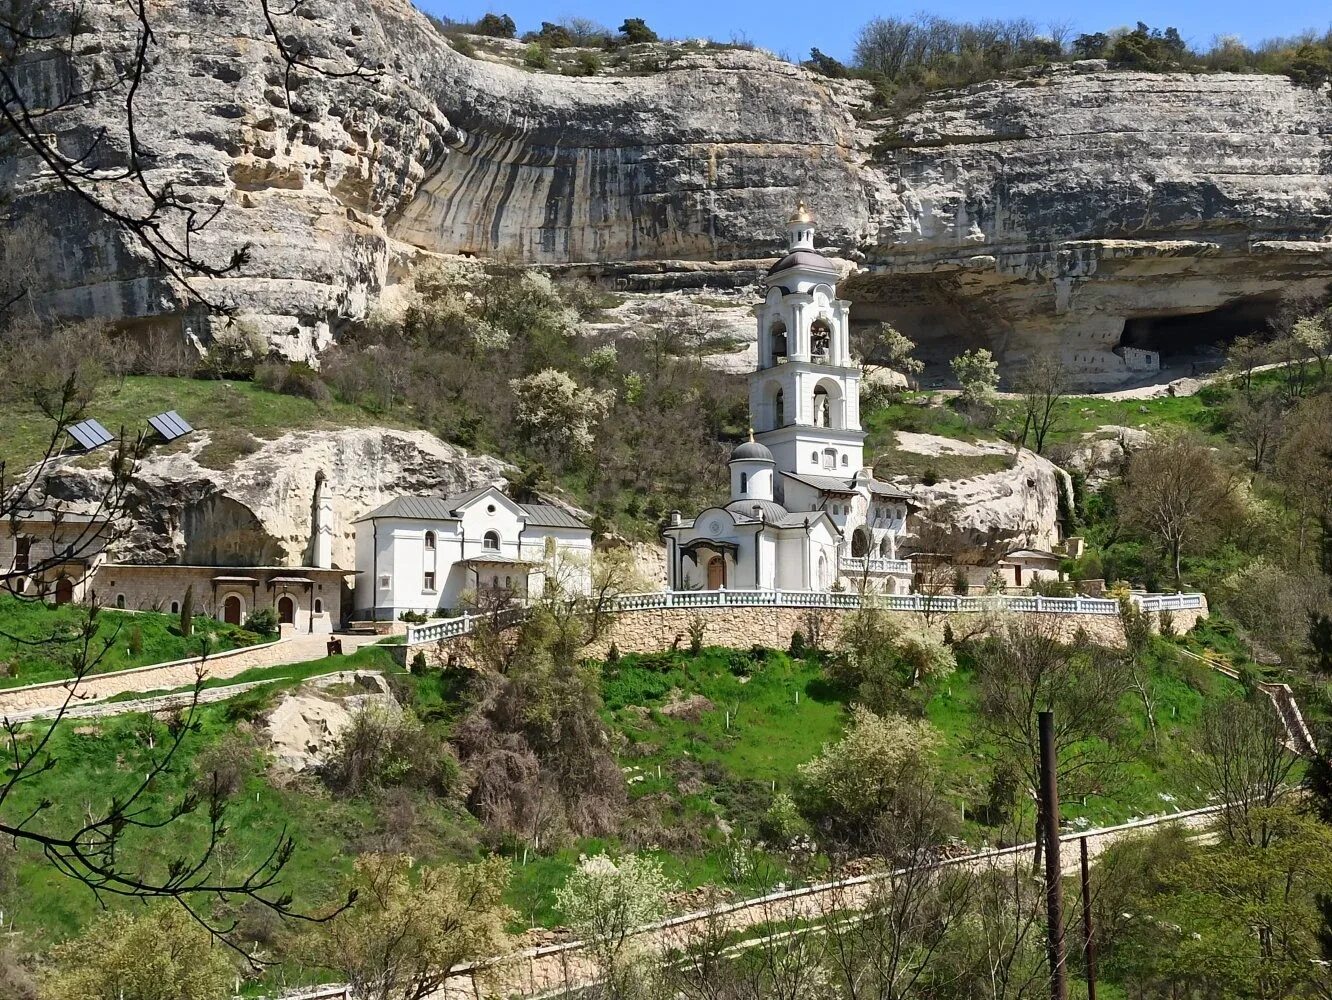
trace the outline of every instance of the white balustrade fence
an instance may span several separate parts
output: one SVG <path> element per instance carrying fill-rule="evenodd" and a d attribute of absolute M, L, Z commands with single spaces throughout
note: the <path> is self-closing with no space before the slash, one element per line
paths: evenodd
<path fill-rule="evenodd" d="M 913 572 L 912 561 L 877 557 L 854 557 L 844 556 L 839 559 L 839 568 L 844 574 L 860 575 L 864 574 L 875 575 L 893 574 L 910 576 Z"/>
<path fill-rule="evenodd" d="M 889 610 L 922 613 L 974 613 L 997 611 L 1114 616 L 1119 612 L 1118 601 L 1110 598 L 989 595 L 974 596 L 909 594 L 905 595 L 865 595 L 820 591 L 766 590 L 722 590 L 706 591 L 671 591 L 626 595 L 614 599 L 611 611 L 628 611 L 733 607 L 773 607 L 854 610 L 868 604 Z M 406 642 L 408 646 L 435 642 L 468 634 L 483 620 L 507 625 L 520 619 L 525 609 L 513 608 L 495 615 L 464 615 L 407 628 Z M 1205 607 L 1205 596 L 1199 593 L 1165 595 L 1131 594 L 1131 600 L 1144 612 L 1198 610 Z"/>

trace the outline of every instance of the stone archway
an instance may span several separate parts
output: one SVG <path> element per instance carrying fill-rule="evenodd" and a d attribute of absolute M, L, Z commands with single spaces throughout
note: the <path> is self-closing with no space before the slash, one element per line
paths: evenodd
<path fill-rule="evenodd" d="M 238 625 L 242 624 L 243 608 L 243 602 L 240 596 L 236 594 L 228 594 L 225 599 L 223 605 L 223 622 L 232 625 Z"/>
<path fill-rule="evenodd" d="M 72 580 L 66 576 L 60 576 L 56 582 L 54 593 L 54 600 L 56 605 L 65 605 L 73 602 L 74 598 L 74 585 Z"/>
<path fill-rule="evenodd" d="M 280 624 L 294 624 L 295 614 L 295 602 L 291 596 L 283 594 L 279 599 L 277 603 L 277 610 Z"/>

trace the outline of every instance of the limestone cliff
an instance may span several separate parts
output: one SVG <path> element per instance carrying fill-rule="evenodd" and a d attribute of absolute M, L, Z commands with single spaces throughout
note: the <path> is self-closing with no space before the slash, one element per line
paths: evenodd
<path fill-rule="evenodd" d="M 448 494 L 503 481 L 508 465 L 485 455 L 470 455 L 424 432 L 371 427 L 332 431 L 297 431 L 266 442 L 222 471 L 203 467 L 195 459 L 207 444 L 207 432 L 200 432 L 183 451 L 160 450 L 146 456 L 127 505 L 125 533 L 117 539 L 112 557 L 127 562 L 217 565 L 310 565 L 315 475 L 324 472 L 333 510 L 333 565 L 346 569 L 354 566 L 354 519 L 396 496 L 416 494 Z M 54 494 L 75 501 L 100 497 L 102 474 L 64 460 L 56 471 Z"/>
<path fill-rule="evenodd" d="M 682 50 L 656 75 L 581 78 L 538 73 L 458 55 L 407 0 L 310 0 L 281 23 L 325 68 L 378 67 L 370 80 L 295 72 L 288 83 L 256 3 L 245 0 L 163 0 L 153 5 L 157 58 L 138 99 L 140 138 L 153 157 L 153 178 L 223 211 L 193 244 L 216 260 L 248 241 L 251 262 L 204 291 L 248 316 L 289 356 L 309 357 L 405 273 L 414 252 L 510 253 L 537 264 L 583 264 L 626 287 L 649 288 L 749 279 L 779 247 L 781 221 L 798 192 L 807 195 L 821 218 L 820 241 L 863 268 L 844 283 L 860 321 L 889 316 L 944 357 L 963 342 L 988 343 L 1012 360 L 1057 346 L 1074 366 L 1112 379 L 1124 375 L 1116 346 L 1161 346 L 1259 322 L 1282 291 L 1324 288 L 1332 274 L 1332 98 L 1277 77 L 1110 72 L 1100 63 L 1078 64 L 936 95 L 905 116 L 869 123 L 864 87 L 826 80 L 758 52 Z M 31 155 L 0 162 L 0 175 L 55 233 L 49 301 L 66 314 L 108 314 L 127 324 L 181 326 L 206 340 L 210 321 L 152 268 L 139 247 L 46 176 Z M 111 73 L 134 43 L 119 3 L 93 0 L 96 42 L 80 48 L 77 71 Z M 111 126 L 98 154 L 110 169 L 123 160 L 126 136 L 111 98 L 65 116 L 59 127 L 71 137 Z M 54 59 L 30 64 L 25 78 L 33 96 L 60 90 L 64 66 Z"/>

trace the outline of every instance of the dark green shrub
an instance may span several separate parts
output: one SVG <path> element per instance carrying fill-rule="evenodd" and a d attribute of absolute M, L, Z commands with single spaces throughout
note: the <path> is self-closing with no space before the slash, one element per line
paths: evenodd
<path fill-rule="evenodd" d="M 403 612 L 399 616 L 399 621 L 411 624 L 425 624 L 428 620 L 426 613 L 408 610 Z"/>
<path fill-rule="evenodd" d="M 547 69 L 550 65 L 549 49 L 538 43 L 534 42 L 529 44 L 524 52 L 524 65 L 534 69 Z"/>
<path fill-rule="evenodd" d="M 532 40 L 538 42 L 544 46 L 553 49 L 573 47 L 575 43 L 571 34 L 567 28 L 559 24 L 543 21 L 539 31 L 529 36 Z"/>
<path fill-rule="evenodd" d="M 193 619 L 194 603 L 193 584 L 186 588 L 180 607 L 179 622 L 179 629 L 182 637 L 189 638 L 193 633 Z"/>
<path fill-rule="evenodd" d="M 570 75 L 579 76 L 593 76 L 598 74 L 601 68 L 601 59 L 593 52 L 585 50 L 579 52 L 575 59 L 575 63 Z"/>
<path fill-rule="evenodd" d="M 428 664 L 424 651 L 418 650 L 412 658 L 410 665 L 410 672 L 415 675 L 422 675 L 426 673 L 428 669 Z"/>
<path fill-rule="evenodd" d="M 513 39 L 516 35 L 516 25 L 512 17 L 506 14 L 487 13 L 483 16 L 472 26 L 472 33 L 492 37 Z"/>
<path fill-rule="evenodd" d="M 276 611 L 272 608 L 262 608 L 251 611 L 245 620 L 242 628 L 260 635 L 270 636 L 279 632 L 279 623 Z"/>
<path fill-rule="evenodd" d="M 806 649 L 806 642 L 804 634 L 801 630 L 797 629 L 792 634 L 789 647 L 790 654 L 794 657 L 804 657 Z"/>
<path fill-rule="evenodd" d="M 690 655 L 699 656 L 702 651 L 706 627 L 703 618 L 696 614 L 689 622 L 688 629 L 690 644 Z"/>
<path fill-rule="evenodd" d="M 645 22 L 642 18 L 626 18 L 618 30 L 628 44 L 634 44 L 654 42 L 659 40 L 658 35 Z"/>

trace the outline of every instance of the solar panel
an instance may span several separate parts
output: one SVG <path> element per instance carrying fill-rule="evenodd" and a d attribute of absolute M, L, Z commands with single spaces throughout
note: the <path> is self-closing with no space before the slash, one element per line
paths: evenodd
<path fill-rule="evenodd" d="M 172 441 L 193 431 L 192 426 L 179 415 L 176 411 L 172 410 L 149 418 L 149 423 L 165 441 Z"/>
<path fill-rule="evenodd" d="M 68 430 L 69 435 L 86 451 L 90 451 L 115 439 L 96 419 L 88 419 L 71 426 Z"/>

